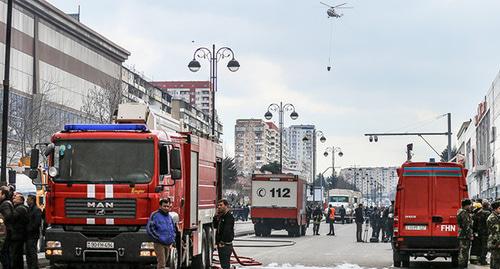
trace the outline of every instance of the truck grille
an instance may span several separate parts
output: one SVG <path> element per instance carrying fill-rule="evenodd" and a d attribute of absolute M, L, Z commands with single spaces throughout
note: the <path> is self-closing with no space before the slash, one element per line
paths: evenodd
<path fill-rule="evenodd" d="M 103 200 L 91 199 L 66 198 L 65 201 L 65 213 L 67 218 L 135 218 L 136 214 L 136 199 L 105 199 Z"/>

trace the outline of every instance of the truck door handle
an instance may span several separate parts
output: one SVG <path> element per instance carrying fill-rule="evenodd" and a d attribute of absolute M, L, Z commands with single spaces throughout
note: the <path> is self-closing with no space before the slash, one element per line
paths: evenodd
<path fill-rule="evenodd" d="M 443 221 L 443 217 L 441 216 L 432 216 L 432 222 L 437 223 L 442 223 Z"/>

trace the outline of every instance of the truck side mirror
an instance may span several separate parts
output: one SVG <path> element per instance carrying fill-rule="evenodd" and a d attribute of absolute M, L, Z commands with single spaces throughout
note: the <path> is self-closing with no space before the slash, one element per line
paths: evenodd
<path fill-rule="evenodd" d="M 168 149 L 166 145 L 161 145 L 160 148 L 160 170 L 160 175 L 165 175 L 169 173 L 168 164 Z"/>
<path fill-rule="evenodd" d="M 35 169 L 35 171 L 38 167 L 39 161 L 39 150 L 34 148 L 35 149 L 31 149 L 30 164 L 30 168 L 31 170 Z"/>
<path fill-rule="evenodd" d="M 181 158 L 180 149 L 176 148 L 173 148 L 170 152 L 170 170 L 171 178 L 175 180 L 180 179 L 181 179 L 182 175 L 181 174 Z"/>
<path fill-rule="evenodd" d="M 16 183 L 16 171 L 14 170 L 9 170 L 8 173 L 8 177 L 9 183 L 10 185 L 14 185 L 15 187 Z"/>
<path fill-rule="evenodd" d="M 52 143 L 50 144 L 45 148 L 44 153 L 45 156 L 49 156 L 49 155 L 53 154 L 53 153 L 55 149 L 55 145 Z"/>

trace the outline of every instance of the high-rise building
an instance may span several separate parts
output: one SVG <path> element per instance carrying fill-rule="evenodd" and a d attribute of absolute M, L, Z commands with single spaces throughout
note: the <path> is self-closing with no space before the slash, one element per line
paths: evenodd
<path fill-rule="evenodd" d="M 237 119 L 235 127 L 235 161 L 238 172 L 245 176 L 249 176 L 260 169 L 263 165 L 275 162 L 279 163 L 280 159 L 279 129 L 273 122 L 266 122 L 260 119 Z"/>
<path fill-rule="evenodd" d="M 397 167 L 353 167 L 349 168 L 345 168 L 341 169 L 339 176 L 343 178 L 348 182 L 354 185 L 358 190 L 362 192 L 365 202 L 369 202 L 373 204 L 387 204 L 394 199 L 398 180 Z"/>
<path fill-rule="evenodd" d="M 175 99 L 181 99 L 190 104 L 196 107 L 204 113 L 208 115 L 212 115 L 212 91 L 210 88 L 210 81 L 156 81 L 150 83 L 161 89 L 168 92 Z"/>
<path fill-rule="evenodd" d="M 312 182 L 314 177 L 315 147 L 316 140 L 315 133 L 315 125 L 292 125 L 284 130 L 285 141 L 287 145 L 288 157 L 288 163 L 287 167 L 290 171 L 294 172 L 309 182 Z"/>

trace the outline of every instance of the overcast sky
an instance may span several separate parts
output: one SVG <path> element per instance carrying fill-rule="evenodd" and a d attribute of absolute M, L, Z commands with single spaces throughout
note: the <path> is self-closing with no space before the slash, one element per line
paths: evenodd
<path fill-rule="evenodd" d="M 270 103 L 282 101 L 294 104 L 300 117 L 295 121 L 286 118 L 286 124 L 314 124 L 325 133 L 328 142 L 318 147 L 318 171 L 322 171 L 330 165 L 330 158 L 323 158 L 324 147 L 333 145 L 342 147 L 344 157 L 336 159 L 336 166 L 399 166 L 405 159 L 406 143 L 414 143 L 414 160 L 426 160 L 437 155 L 418 137 L 380 137 L 378 143 L 371 143 L 362 135 L 367 132 L 446 131 L 446 119 L 438 116 L 451 111 L 455 144 L 457 131 L 463 121 L 473 117 L 477 105 L 487 92 L 500 67 L 500 0 L 420 0 L 416 1 L 386 0 L 349 0 L 348 5 L 355 8 L 340 10 L 344 15 L 341 19 L 326 18 L 326 7 L 313 0 L 191 1 L 159 0 L 155 1 L 113 0 L 49 0 L 52 4 L 67 13 L 74 13 L 81 5 L 81 22 L 130 51 L 132 55 L 126 63 L 155 80 L 209 80 L 208 62 L 201 62 L 203 68 L 196 74 L 186 69 L 195 49 L 201 46 L 227 46 L 233 49 L 241 66 L 239 72 L 231 73 L 225 68 L 226 62 L 219 63 L 217 107 L 223 119 L 225 148 L 227 154 L 234 155 L 234 126 L 236 118 L 262 118 Z M 428 138 L 429 142 L 440 151 L 445 148 L 447 141 L 445 136 Z M 330 54 L 332 66 L 330 73 L 326 69 Z M 324 1 L 333 4 L 344 3 L 337 1 Z"/>

